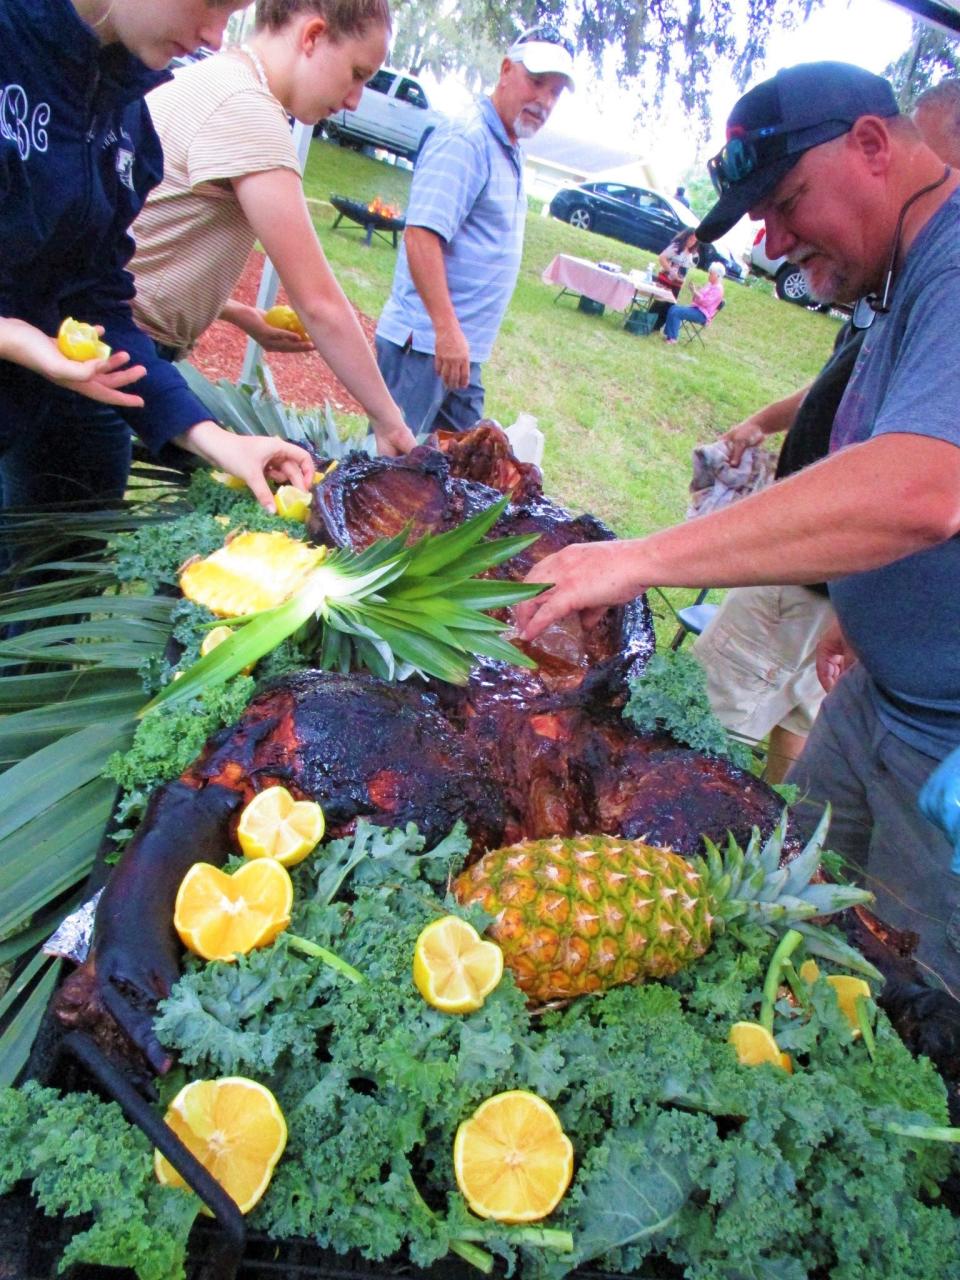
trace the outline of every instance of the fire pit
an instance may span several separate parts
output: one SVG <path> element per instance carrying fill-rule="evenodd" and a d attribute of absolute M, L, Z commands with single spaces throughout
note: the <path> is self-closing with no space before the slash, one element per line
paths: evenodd
<path fill-rule="evenodd" d="M 370 246 L 374 234 L 385 240 L 391 237 L 393 246 L 397 248 L 399 233 L 405 229 L 405 219 L 401 216 L 389 216 L 361 201 L 332 193 L 329 201 L 337 211 L 337 217 L 333 224 L 334 230 L 344 218 L 362 227 L 365 233 L 365 243 Z"/>

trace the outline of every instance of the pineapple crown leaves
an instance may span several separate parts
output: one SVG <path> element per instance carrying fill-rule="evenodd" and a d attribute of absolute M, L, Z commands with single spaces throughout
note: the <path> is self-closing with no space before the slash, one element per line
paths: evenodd
<path fill-rule="evenodd" d="M 815 831 L 799 855 L 784 866 L 780 865 L 787 829 L 787 814 L 785 810 L 775 830 L 761 847 L 759 831 L 755 828 L 746 847 L 742 849 L 731 835 L 723 854 L 712 841 L 704 837 L 706 856 L 695 861 L 713 904 L 711 909 L 719 921 L 743 918 L 777 931 L 794 924 L 871 902 L 874 896 L 868 891 L 832 883 L 810 883 L 820 865 L 831 812 L 828 805 Z"/>
<path fill-rule="evenodd" d="M 458 527 L 438 535 L 428 534 L 408 546 L 409 528 L 391 538 L 377 541 L 359 553 L 336 549 L 314 570 L 296 593 L 277 607 L 231 620 L 236 632 L 169 684 L 140 712 L 141 716 L 161 705 L 185 701 L 225 682 L 317 618 L 323 625 L 304 639 L 313 644 L 318 663 L 326 669 L 347 670 L 354 659 L 386 678 L 398 678 L 417 671 L 453 683 L 464 683 L 476 657 L 487 657 L 531 668 L 535 663 L 501 636 L 507 624 L 491 618 L 482 610 L 502 608 L 540 593 L 542 585 L 476 578 L 532 544 L 538 534 L 482 541 L 509 503 L 507 496 Z"/>

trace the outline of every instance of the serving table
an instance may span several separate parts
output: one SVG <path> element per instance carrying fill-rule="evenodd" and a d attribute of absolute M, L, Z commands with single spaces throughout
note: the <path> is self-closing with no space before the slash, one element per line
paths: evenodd
<path fill-rule="evenodd" d="M 549 284 L 558 284 L 562 286 L 554 301 L 566 294 L 587 298 L 594 302 L 618 311 L 626 311 L 634 299 L 635 288 L 629 277 L 622 273 L 603 268 L 587 260 L 570 255 L 557 254 L 542 274 L 542 280 Z"/>

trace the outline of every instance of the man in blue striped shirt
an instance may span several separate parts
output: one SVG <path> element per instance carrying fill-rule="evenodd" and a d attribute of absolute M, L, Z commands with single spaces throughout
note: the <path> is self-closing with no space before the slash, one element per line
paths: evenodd
<path fill-rule="evenodd" d="M 545 122 L 565 87 L 573 88 L 573 45 L 550 26 L 542 25 L 520 36 L 507 52 L 494 93 L 480 101 L 475 112 L 467 121 L 447 122 L 429 136 L 416 165 L 406 217 L 407 226 L 389 298 L 378 323 L 376 338 L 377 361 L 390 392 L 416 435 L 438 428 L 458 430 L 472 426 L 483 414 L 482 364 L 487 360 L 515 286 L 521 259 L 526 210 L 520 140 L 533 136 Z"/>

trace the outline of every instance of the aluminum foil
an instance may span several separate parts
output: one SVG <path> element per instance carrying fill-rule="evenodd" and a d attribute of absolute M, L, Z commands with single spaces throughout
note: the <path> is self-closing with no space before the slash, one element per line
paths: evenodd
<path fill-rule="evenodd" d="M 102 890 L 99 890 L 93 897 L 64 919 L 60 925 L 43 946 L 42 950 L 46 954 L 71 960 L 78 964 L 82 963 L 86 958 L 90 948 L 96 909 Z"/>

